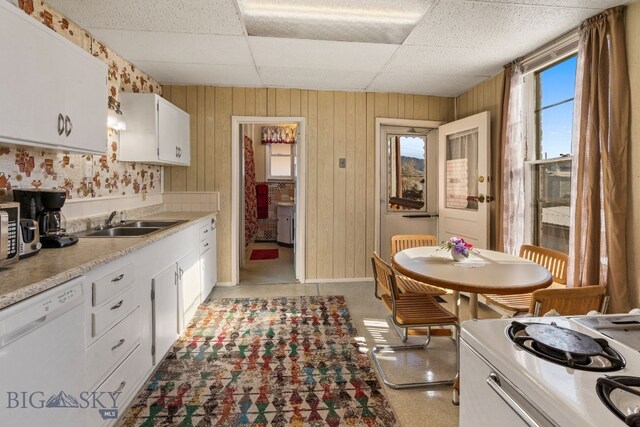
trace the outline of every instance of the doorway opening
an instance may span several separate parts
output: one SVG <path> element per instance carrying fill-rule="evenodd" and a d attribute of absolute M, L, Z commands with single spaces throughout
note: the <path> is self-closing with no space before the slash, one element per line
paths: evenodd
<path fill-rule="evenodd" d="M 376 174 L 377 178 L 376 193 L 379 197 L 380 203 L 376 204 L 376 250 L 383 259 L 390 260 L 390 240 L 392 235 L 413 234 L 429 234 L 437 236 L 438 228 L 438 173 L 438 127 L 442 122 L 414 120 L 388 119 L 377 119 Z"/>
<path fill-rule="evenodd" d="M 233 117 L 233 134 L 234 148 L 233 152 L 232 231 L 235 235 L 232 239 L 233 254 L 232 277 L 233 284 L 258 284 L 302 282 L 304 277 L 304 161 L 304 118 Z"/>

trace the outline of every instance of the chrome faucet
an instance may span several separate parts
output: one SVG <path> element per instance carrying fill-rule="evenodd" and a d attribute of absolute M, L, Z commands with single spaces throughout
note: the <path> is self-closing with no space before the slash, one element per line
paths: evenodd
<path fill-rule="evenodd" d="M 117 213 L 117 211 L 112 211 L 105 223 L 105 226 L 108 227 L 112 226 L 112 222 L 114 218 Z"/>

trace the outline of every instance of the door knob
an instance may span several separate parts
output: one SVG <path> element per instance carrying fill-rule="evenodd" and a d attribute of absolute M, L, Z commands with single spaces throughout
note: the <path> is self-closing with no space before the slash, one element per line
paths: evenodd
<path fill-rule="evenodd" d="M 477 197 L 477 201 L 480 203 L 484 203 L 485 201 L 485 196 L 482 194 L 481 194 Z"/>

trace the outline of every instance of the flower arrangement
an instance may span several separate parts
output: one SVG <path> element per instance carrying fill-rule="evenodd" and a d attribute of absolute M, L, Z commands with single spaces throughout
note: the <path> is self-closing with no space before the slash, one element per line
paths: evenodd
<path fill-rule="evenodd" d="M 463 238 L 453 236 L 440 247 L 442 248 L 451 251 L 452 257 L 456 259 L 461 257 L 468 258 L 470 253 L 473 251 L 473 246 L 471 243 L 465 242 Z"/>

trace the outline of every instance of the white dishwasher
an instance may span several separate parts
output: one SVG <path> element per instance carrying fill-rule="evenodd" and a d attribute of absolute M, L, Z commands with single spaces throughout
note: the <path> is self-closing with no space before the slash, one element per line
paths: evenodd
<path fill-rule="evenodd" d="M 85 372 L 84 359 L 84 315 L 82 283 L 83 277 L 79 277 L 0 311 L 0 423 L 4 426 L 82 426 L 87 408 L 83 408 L 82 393 L 83 377 Z"/>

